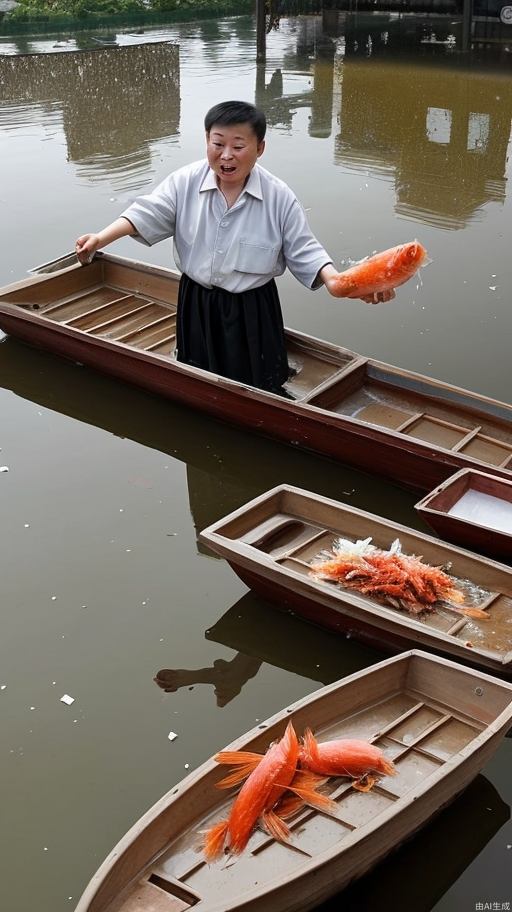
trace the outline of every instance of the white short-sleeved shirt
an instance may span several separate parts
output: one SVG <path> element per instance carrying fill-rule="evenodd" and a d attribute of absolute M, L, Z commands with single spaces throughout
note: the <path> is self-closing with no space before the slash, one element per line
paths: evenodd
<path fill-rule="evenodd" d="M 314 282 L 320 269 L 333 260 L 312 234 L 302 207 L 289 187 L 283 182 L 257 164 L 253 168 L 245 187 L 235 204 L 230 209 L 217 186 L 216 178 L 206 159 L 186 166 L 171 174 L 149 194 L 140 197 L 122 213 L 134 226 L 137 232 L 136 239 L 149 246 L 172 236 L 177 267 L 195 281 L 208 288 L 216 286 L 237 294 L 258 287 L 284 272 L 287 267 L 302 284 L 311 288 L 321 287 L 322 282 Z"/>

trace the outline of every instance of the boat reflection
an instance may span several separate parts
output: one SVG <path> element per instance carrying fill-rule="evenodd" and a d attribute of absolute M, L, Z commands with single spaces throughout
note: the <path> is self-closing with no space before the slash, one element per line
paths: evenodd
<path fill-rule="evenodd" d="M 378 651 L 340 637 L 333 637 L 320 628 L 316 628 L 293 616 L 292 611 L 285 615 L 251 592 L 247 592 L 205 634 L 206 639 L 223 645 L 235 651 L 234 657 L 229 660 L 218 658 L 208 667 L 192 669 L 164 668 L 156 673 L 154 681 L 165 693 L 172 693 L 183 687 L 191 687 L 197 684 L 209 684 L 213 686 L 217 707 L 224 707 L 240 693 L 244 685 L 257 674 L 261 666 L 266 663 L 322 684 L 328 684 L 384 658 Z"/>
<path fill-rule="evenodd" d="M 396 912 L 430 912 L 510 818 L 510 806 L 503 801 L 497 791 L 485 776 L 479 774 L 457 799 L 409 842 L 388 857 L 370 873 L 318 908 L 316 912 L 359 912 L 363 910 L 392 909 Z M 467 908 L 480 908 L 473 893 L 467 893 Z M 456 908 L 448 903 L 444 908 Z"/>
<path fill-rule="evenodd" d="M 281 612 L 252 592 L 248 592 L 217 621 L 215 625 L 204 632 L 206 638 L 285 670 L 322 684 L 328 684 L 385 658 L 383 653 L 345 637 L 334 637 L 325 630 L 307 623 L 290 612 Z"/>
<path fill-rule="evenodd" d="M 418 495 L 325 458 L 293 449 L 286 445 L 248 434 L 215 420 L 96 372 L 23 345 L 8 337 L 0 345 L 0 385 L 21 397 L 59 413 L 164 453 L 186 464 L 190 509 L 197 537 L 202 529 L 231 512 L 251 498 L 285 480 L 300 487 L 308 488 L 392 518 L 416 528 L 427 529 L 413 508 Z M 198 543 L 198 550 L 211 556 L 211 552 Z"/>

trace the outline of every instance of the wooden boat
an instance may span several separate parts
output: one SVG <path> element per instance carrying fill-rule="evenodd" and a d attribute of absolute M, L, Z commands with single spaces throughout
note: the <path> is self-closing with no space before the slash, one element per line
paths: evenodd
<path fill-rule="evenodd" d="M 337 892 L 373 866 L 453 800 L 473 780 L 494 753 L 512 721 L 512 685 L 444 659 L 413 650 L 349 676 L 294 703 L 229 746 L 229 750 L 265 751 L 271 742 L 282 735 L 290 718 L 299 736 L 311 724 L 319 740 L 350 736 L 373 741 L 396 763 L 397 775 L 382 780 L 368 794 L 355 791 L 347 779 L 329 779 L 330 794 L 339 807 L 329 814 L 303 809 L 291 821 L 292 841 L 287 845 L 277 843 L 265 833 L 255 830 L 243 854 L 208 866 L 197 847 L 198 833 L 225 816 L 233 798 L 214 788 L 225 772 L 211 758 L 166 794 L 121 840 L 93 878 L 77 906 L 76 912 L 180 912 L 193 907 L 202 912 L 305 912 Z"/>
<path fill-rule="evenodd" d="M 415 508 L 428 525 L 443 538 L 507 562 L 512 562 L 512 481 L 471 469 L 463 469 L 450 477 L 416 504 Z"/>
<path fill-rule="evenodd" d="M 59 271 L 41 272 L 0 290 L 0 329 L 26 342 L 72 359 L 235 424 L 317 452 L 421 490 L 429 490 L 462 467 L 490 470 L 501 477 L 512 479 L 512 406 L 361 356 L 340 347 L 291 330 L 286 333 L 290 363 L 297 373 L 285 386 L 292 399 L 259 390 L 177 362 L 174 357 L 176 300 L 178 273 L 106 254 L 98 254 L 89 266 L 67 265 Z"/>
<path fill-rule="evenodd" d="M 473 665 L 507 675 L 512 673 L 512 569 L 375 515 L 288 485 L 280 485 L 202 531 L 200 538 L 216 553 L 224 557 L 247 586 L 285 610 L 291 610 L 313 622 L 348 635 L 353 635 L 380 649 L 397 650 L 416 646 L 442 652 Z M 490 618 L 476 620 L 462 615 L 447 603 L 440 603 L 435 609 L 416 616 L 332 582 L 313 578 L 310 564 L 322 550 L 330 550 L 336 538 L 364 539 L 370 536 L 377 547 L 387 549 L 398 536 L 405 554 L 416 554 L 432 566 L 450 565 L 449 573 L 459 581 L 468 581 L 463 585 L 470 604 L 485 611 Z"/>

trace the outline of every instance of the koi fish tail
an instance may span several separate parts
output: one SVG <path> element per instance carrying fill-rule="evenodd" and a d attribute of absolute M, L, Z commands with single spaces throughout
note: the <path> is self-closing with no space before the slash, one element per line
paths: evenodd
<path fill-rule="evenodd" d="M 282 842 L 288 842 L 290 838 L 290 830 L 281 817 L 274 810 L 268 810 L 263 812 L 260 822 L 265 831 L 277 841 Z"/>
<path fill-rule="evenodd" d="M 206 831 L 203 844 L 203 851 L 205 860 L 209 863 L 218 859 L 222 855 L 228 829 L 228 820 L 221 820 Z"/>
<path fill-rule="evenodd" d="M 393 761 L 388 760 L 383 754 L 379 767 L 379 772 L 383 774 L 383 775 L 394 776 L 398 773 Z"/>

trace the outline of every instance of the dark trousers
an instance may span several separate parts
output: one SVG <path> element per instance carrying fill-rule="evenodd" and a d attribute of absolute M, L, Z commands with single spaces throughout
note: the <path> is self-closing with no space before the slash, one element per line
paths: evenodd
<path fill-rule="evenodd" d="M 280 392 L 289 375 L 282 314 L 276 283 L 272 280 L 259 288 L 240 293 L 231 293 L 219 288 L 206 289 L 183 273 L 179 286 L 177 320 L 177 360 L 271 392 Z"/>

